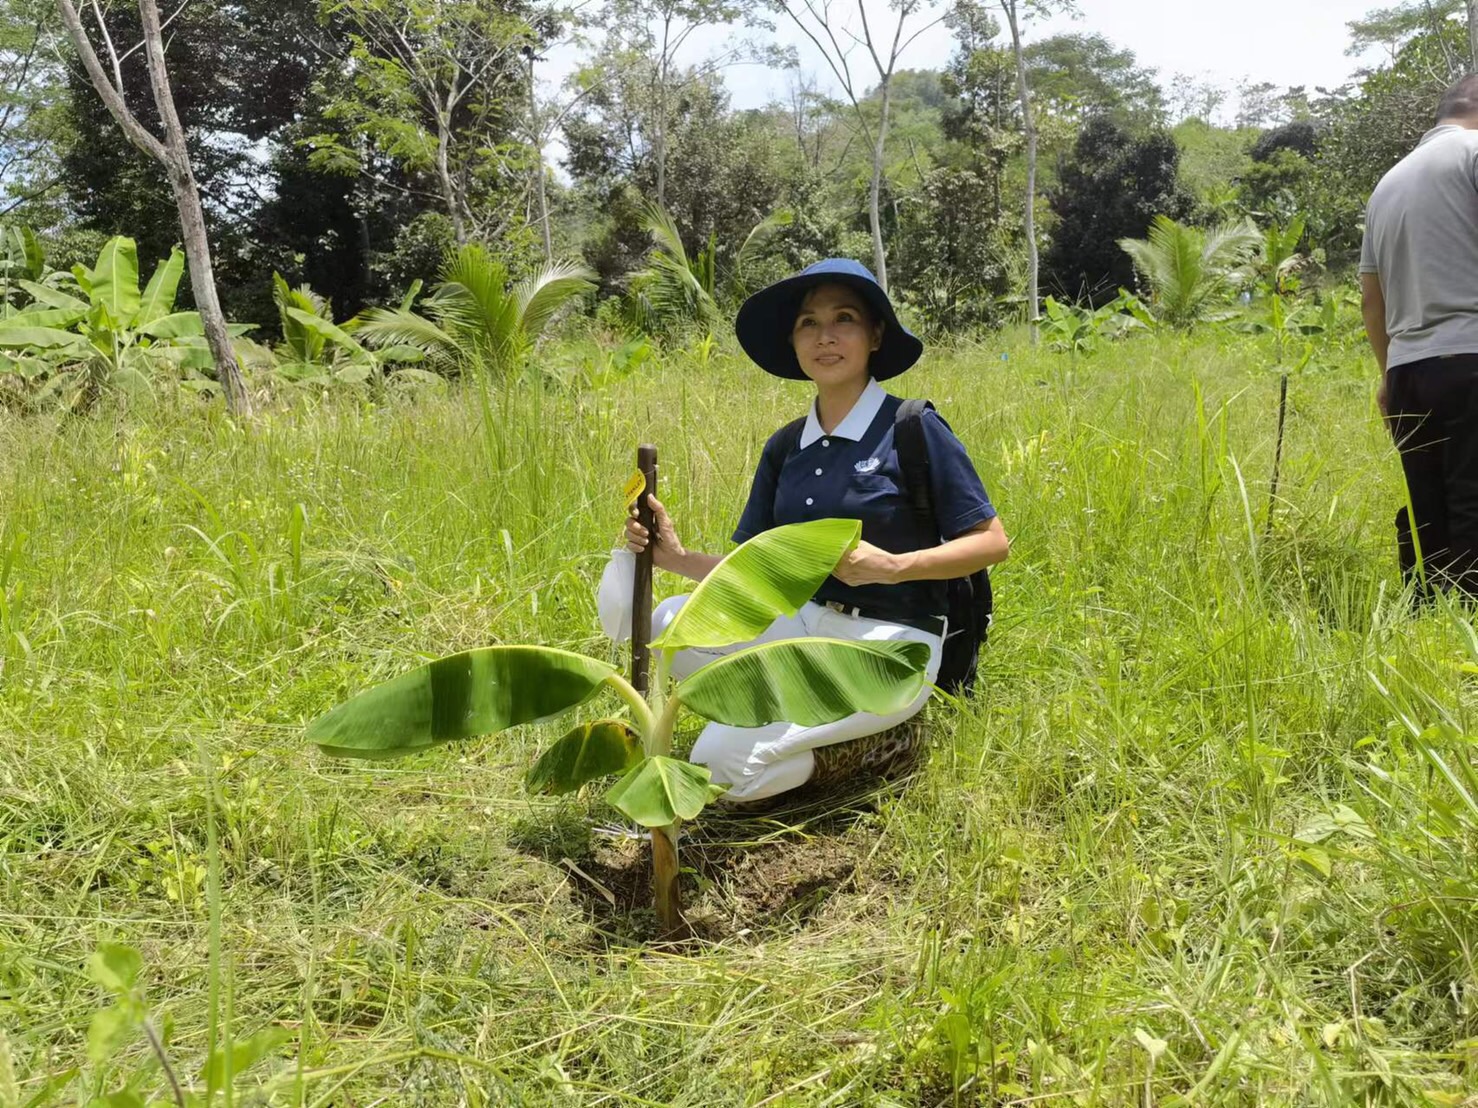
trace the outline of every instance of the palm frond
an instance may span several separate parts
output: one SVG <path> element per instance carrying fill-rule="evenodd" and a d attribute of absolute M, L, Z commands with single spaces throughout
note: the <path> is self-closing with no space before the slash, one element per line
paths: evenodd
<path fill-rule="evenodd" d="M 654 247 L 648 257 L 648 268 L 633 279 L 633 286 L 646 301 L 652 314 L 659 320 L 686 319 L 708 320 L 718 313 L 712 293 L 712 256 L 709 250 L 699 259 L 690 259 L 682 243 L 680 233 L 671 215 L 655 203 L 646 203 L 643 209 L 643 221 L 654 240 Z"/>
<path fill-rule="evenodd" d="M 377 351 L 395 347 L 410 347 L 422 352 L 429 362 L 441 368 L 453 367 L 465 353 L 454 337 L 434 322 L 416 313 L 403 309 L 374 308 L 361 314 L 354 333 Z"/>
<path fill-rule="evenodd" d="M 1220 225 L 1204 233 L 1162 215 L 1155 218 L 1145 240 L 1124 239 L 1119 242 L 1151 289 L 1154 302 L 1163 320 L 1177 326 L 1186 326 L 1199 319 L 1209 305 L 1223 299 L 1247 278 L 1247 265 L 1262 242 L 1261 234 L 1249 220 Z"/>
<path fill-rule="evenodd" d="M 738 282 L 745 291 L 749 291 L 747 283 L 747 275 L 756 266 L 779 233 L 784 229 L 793 225 L 795 218 L 794 210 L 782 208 L 771 213 L 752 228 L 736 253 L 734 267 Z"/>
<path fill-rule="evenodd" d="M 657 249 L 686 270 L 691 271 L 691 265 L 681 238 L 680 232 L 673 217 L 662 207 L 654 202 L 647 201 L 642 203 L 641 214 L 643 225 L 653 237 Z"/>
<path fill-rule="evenodd" d="M 519 304 L 509 288 L 509 276 L 506 266 L 479 245 L 471 244 L 460 248 L 448 257 L 441 284 L 434 295 L 426 301 L 426 307 L 462 345 L 474 349 L 500 369 L 507 369 L 511 359 L 522 346 L 522 338 L 519 331 Z"/>
<path fill-rule="evenodd" d="M 593 289 L 595 274 L 585 266 L 573 263 L 552 263 L 515 286 L 513 296 L 519 307 L 520 329 L 525 341 L 531 343 L 536 340 L 555 313 L 568 301 Z"/>

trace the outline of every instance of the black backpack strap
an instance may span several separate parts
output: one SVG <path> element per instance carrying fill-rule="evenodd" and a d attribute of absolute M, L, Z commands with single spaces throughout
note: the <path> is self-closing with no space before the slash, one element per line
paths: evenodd
<path fill-rule="evenodd" d="M 932 501 L 928 451 L 923 429 L 923 413 L 934 408 L 927 400 L 909 399 L 902 402 L 895 416 L 895 444 L 906 489 L 916 520 L 921 529 L 939 539 L 940 535 Z"/>
<path fill-rule="evenodd" d="M 772 441 L 778 455 L 775 460 L 778 469 L 797 448 L 807 420 L 807 417 L 799 417 L 782 427 L 773 437 Z"/>

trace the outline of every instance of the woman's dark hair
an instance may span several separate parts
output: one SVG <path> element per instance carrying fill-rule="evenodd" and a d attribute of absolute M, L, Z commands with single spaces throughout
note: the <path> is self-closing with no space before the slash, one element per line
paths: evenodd
<path fill-rule="evenodd" d="M 855 287 L 846 281 L 823 279 L 804 289 L 794 301 L 793 310 L 788 313 L 790 317 L 790 330 L 794 330 L 795 325 L 807 299 L 821 287 L 830 286 L 856 291 Z M 880 319 L 865 297 L 859 293 L 855 299 L 869 325 L 882 325 L 886 330 L 886 321 Z"/>
<path fill-rule="evenodd" d="M 1452 84 L 1444 94 L 1437 110 L 1437 119 L 1439 123 L 1451 119 L 1467 119 L 1478 117 L 1478 75 L 1469 75 Z"/>

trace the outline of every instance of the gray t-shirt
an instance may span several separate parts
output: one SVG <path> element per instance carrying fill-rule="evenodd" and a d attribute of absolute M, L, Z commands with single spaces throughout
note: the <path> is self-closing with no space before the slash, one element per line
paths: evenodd
<path fill-rule="evenodd" d="M 1386 326 L 1390 339 L 1388 368 L 1431 357 L 1478 352 L 1478 131 L 1446 123 L 1426 133 L 1417 147 L 1384 176 L 1369 199 L 1359 272 L 1378 274 L 1386 305 Z"/>

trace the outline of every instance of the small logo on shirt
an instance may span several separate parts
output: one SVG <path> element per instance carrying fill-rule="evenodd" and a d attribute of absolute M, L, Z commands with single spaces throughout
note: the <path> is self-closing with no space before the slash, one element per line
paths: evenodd
<path fill-rule="evenodd" d="M 880 465 L 880 458 L 872 457 L 865 460 L 856 462 L 854 466 L 855 471 L 859 474 L 869 474 L 876 470 Z"/>

